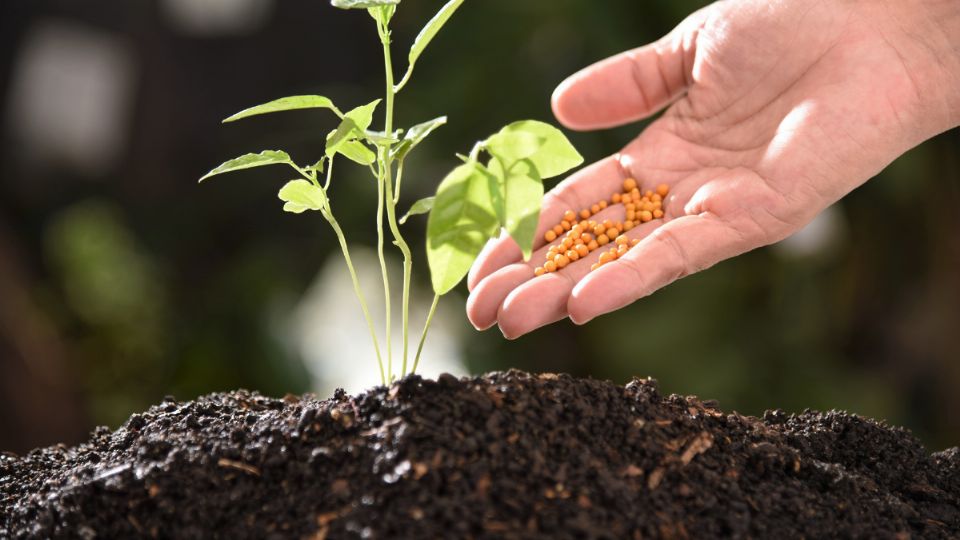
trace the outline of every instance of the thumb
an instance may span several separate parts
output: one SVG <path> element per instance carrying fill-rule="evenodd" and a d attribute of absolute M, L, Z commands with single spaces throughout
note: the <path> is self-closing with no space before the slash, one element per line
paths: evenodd
<path fill-rule="evenodd" d="M 696 50 L 697 36 L 705 18 L 706 12 L 702 10 L 690 16 L 669 34 L 655 43 L 608 58 L 584 69 L 565 80 L 555 91 L 552 98 L 553 111 L 558 120 L 570 129 L 583 130 L 609 128 L 639 120 L 656 113 L 685 91 L 691 82 L 691 76 Z"/>

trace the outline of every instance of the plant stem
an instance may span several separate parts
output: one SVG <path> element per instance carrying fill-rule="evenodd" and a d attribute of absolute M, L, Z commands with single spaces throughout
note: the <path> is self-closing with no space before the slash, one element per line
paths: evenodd
<path fill-rule="evenodd" d="M 421 355 L 427 335 L 429 329 L 435 312 L 437 308 L 440 296 L 435 294 L 431 307 L 427 316 L 421 337 L 418 346 L 413 366 L 411 370 L 411 374 L 415 373 L 418 366 Z"/>
<path fill-rule="evenodd" d="M 322 210 L 322 214 L 332 227 L 338 239 L 347 266 L 352 280 L 355 292 L 360 304 L 369 330 L 376 355 L 382 384 L 386 385 L 387 381 L 384 370 L 383 362 L 373 322 L 368 309 L 365 298 L 362 292 L 358 276 L 355 270 L 349 250 L 346 239 L 337 221 L 333 215 L 328 198 L 327 200 L 327 207 Z M 327 184 L 329 184 L 333 169 L 333 159 L 331 159 L 328 165 L 327 176 Z"/>
<path fill-rule="evenodd" d="M 393 377 L 392 354 L 392 332 L 391 299 L 388 273 L 384 253 L 384 238 L 383 217 L 385 201 L 385 185 L 382 170 L 377 182 L 378 194 L 377 227 L 378 238 L 377 247 L 382 276 L 384 295 L 385 315 L 387 359 L 387 376 L 392 381 Z"/>
<path fill-rule="evenodd" d="M 386 385 L 387 381 L 384 370 L 384 367 L 374 326 L 363 294 L 360 285 L 358 277 L 352 262 L 346 240 L 340 227 L 333 215 L 328 212 L 324 215 L 329 222 L 338 238 L 345 260 L 353 282 L 355 293 L 359 301 L 366 320 L 371 337 L 376 353 L 380 374 L 382 384 Z"/>
<path fill-rule="evenodd" d="M 403 167 L 404 163 L 402 159 L 398 163 L 396 181 L 393 197 L 394 199 L 393 201 L 395 205 L 399 202 L 399 197 L 403 174 Z"/>
<path fill-rule="evenodd" d="M 413 65 L 410 65 L 405 73 L 404 77 L 402 79 L 397 85 L 393 87 L 395 93 L 399 93 L 405 86 L 410 79 L 412 75 L 413 69 Z"/>
<path fill-rule="evenodd" d="M 388 222 L 396 244 L 403 254 L 404 262 L 402 313 L 403 353 L 401 376 L 406 375 L 407 369 L 409 333 L 409 302 L 412 265 L 412 258 L 410 250 L 401 234 L 397 223 L 395 198 L 387 196 L 386 206 Z M 385 72 L 386 78 L 386 104 L 385 133 L 393 133 L 393 121 L 395 94 L 389 32 L 385 26 L 379 31 L 383 47 Z M 393 194 L 392 171 L 392 160 L 390 156 L 390 142 L 382 148 L 385 194 Z"/>

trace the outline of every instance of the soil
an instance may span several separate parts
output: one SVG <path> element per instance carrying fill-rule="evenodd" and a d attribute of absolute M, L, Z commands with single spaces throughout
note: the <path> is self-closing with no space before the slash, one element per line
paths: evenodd
<path fill-rule="evenodd" d="M 652 380 L 635 380 L 624 387 L 607 382 L 513 371 L 459 380 L 446 374 L 435 381 L 415 377 L 353 397 L 340 392 L 326 401 L 309 396 L 272 399 L 246 391 L 211 395 L 189 402 L 166 401 L 132 417 L 116 431 L 98 427 L 89 442 L 74 448 L 59 446 L 35 450 L 23 457 L 0 456 L 0 538 L 338 538 L 565 538 L 606 539 L 748 537 L 960 538 L 960 448 L 930 455 L 908 431 L 840 412 L 766 413 L 762 419 L 723 412 L 714 403 L 691 397 L 661 395 Z"/>

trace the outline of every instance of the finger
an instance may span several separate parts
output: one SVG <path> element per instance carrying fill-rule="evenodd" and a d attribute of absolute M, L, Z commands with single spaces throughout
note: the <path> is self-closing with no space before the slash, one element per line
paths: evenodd
<path fill-rule="evenodd" d="M 473 326 L 479 330 L 485 330 L 497 322 L 499 310 L 503 302 L 510 293 L 524 283 L 534 278 L 534 268 L 542 265 L 545 260 L 545 256 L 551 247 L 560 244 L 563 240 L 562 236 L 550 244 L 543 243 L 532 255 L 529 261 L 516 262 L 503 267 L 486 277 L 472 290 L 467 303 L 467 312 L 468 318 Z M 596 214 L 590 218 L 600 221 L 609 220 L 620 221 L 624 218 L 625 212 L 623 205 L 616 204 Z"/>
<path fill-rule="evenodd" d="M 698 32 L 704 18 L 703 11 L 696 13 L 682 23 L 669 34 L 655 43 L 608 58 L 584 69 L 565 80 L 554 92 L 552 102 L 554 113 L 558 120 L 569 128 L 580 130 L 602 129 L 636 121 L 654 114 L 684 92 L 690 83 Z"/>
<path fill-rule="evenodd" d="M 590 274 L 593 265 L 607 249 L 606 247 L 597 250 L 569 265 L 561 271 L 545 275 L 528 281 L 511 291 L 504 301 L 497 315 L 498 323 L 504 336 L 511 340 L 529 332 L 567 317 L 567 306 L 570 295 L 577 283 Z M 663 224 L 659 221 L 652 221 L 625 231 L 624 235 L 631 240 L 637 239 L 641 241 Z"/>
<path fill-rule="evenodd" d="M 466 309 L 469 322 L 478 330 L 485 330 L 497 323 L 497 313 L 502 302 L 509 292 L 534 277 L 534 269 L 526 263 L 514 263 L 499 269 L 480 282 L 472 291 L 467 301 Z"/>
<path fill-rule="evenodd" d="M 760 246 L 763 242 L 709 213 L 681 217 L 663 225 L 620 259 L 602 267 L 585 278 L 572 291 L 567 307 L 571 319 L 578 324 L 583 324 L 602 314 L 619 309 L 681 278 L 709 267 L 724 259 L 740 254 Z"/>
<path fill-rule="evenodd" d="M 548 229 L 562 221 L 564 212 L 571 210 L 577 212 L 584 208 L 588 208 L 602 200 L 607 200 L 613 192 L 619 192 L 626 175 L 619 161 L 620 156 L 616 154 L 582 169 L 561 182 L 544 197 L 534 247 L 538 249 L 545 245 L 544 235 Z M 471 292 L 486 277 L 507 265 L 522 261 L 521 249 L 509 235 L 503 234 L 498 238 L 489 242 L 473 265 L 468 275 L 468 288 Z"/>
<path fill-rule="evenodd" d="M 504 267 L 521 259 L 522 255 L 520 248 L 514 240 L 502 230 L 499 236 L 488 241 L 468 272 L 467 281 L 468 290 L 472 293 L 480 282 L 486 277 Z"/>

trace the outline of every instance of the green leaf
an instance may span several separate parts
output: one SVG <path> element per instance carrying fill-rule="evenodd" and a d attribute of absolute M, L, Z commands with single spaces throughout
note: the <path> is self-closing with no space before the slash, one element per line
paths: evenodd
<path fill-rule="evenodd" d="M 487 139 L 485 146 L 488 152 L 499 159 L 502 163 L 508 167 L 512 166 L 515 162 L 532 157 L 540 151 L 545 143 L 545 139 L 524 131 L 502 131 Z"/>
<path fill-rule="evenodd" d="M 308 166 L 307 169 L 313 171 L 317 173 L 321 173 L 324 171 L 325 161 L 326 157 L 322 157 L 322 158 L 312 165 Z"/>
<path fill-rule="evenodd" d="M 213 176 L 229 172 L 251 168 L 277 164 L 293 164 L 290 157 L 287 153 L 280 151 L 271 151 L 267 150 L 258 154 L 250 153 L 228 161 L 222 164 L 209 172 L 200 179 L 201 182 Z"/>
<path fill-rule="evenodd" d="M 382 100 L 378 99 L 368 104 L 355 108 L 344 115 L 347 118 L 353 120 L 356 125 L 358 132 L 358 137 L 362 137 L 372 122 L 373 115 L 377 107 Z"/>
<path fill-rule="evenodd" d="M 299 214 L 309 210 L 313 210 L 317 211 L 323 209 L 326 204 L 326 196 L 323 190 L 307 180 L 302 179 L 290 180 L 279 192 L 278 197 L 285 202 L 284 211 Z"/>
<path fill-rule="evenodd" d="M 411 71 L 417 60 L 440 30 L 447 22 L 464 1 L 462 0 L 449 0 L 440 10 L 424 27 L 415 39 L 408 56 L 408 60 L 409 64 L 408 71 Z"/>
<path fill-rule="evenodd" d="M 506 212 L 504 187 L 506 183 L 506 174 L 503 166 L 498 158 L 491 158 L 487 164 L 487 169 L 497 180 L 496 184 L 497 189 L 491 191 L 491 203 L 495 213 L 501 226 L 506 222 Z M 477 161 L 471 159 L 468 163 Z"/>
<path fill-rule="evenodd" d="M 404 216 L 399 220 L 399 224 L 404 224 L 411 217 L 417 215 L 425 214 L 431 211 L 434 206 L 434 204 L 436 197 L 426 197 L 415 202 Z"/>
<path fill-rule="evenodd" d="M 323 96 L 315 95 L 305 95 L 303 96 L 293 96 L 281 98 L 273 101 L 246 109 L 223 120 L 224 123 L 231 122 L 253 116 L 284 111 L 317 108 L 321 108 L 330 109 L 339 116 L 343 116 L 331 100 Z"/>
<path fill-rule="evenodd" d="M 365 9 L 374 8 L 382 6 L 395 6 L 399 4 L 401 0 L 331 0 L 331 6 L 343 9 Z"/>
<path fill-rule="evenodd" d="M 525 261 L 531 256 L 539 219 L 544 190 L 543 183 L 536 168 L 528 158 L 518 161 L 505 173 L 498 159 L 493 159 L 489 166 L 491 173 L 503 179 L 502 225 L 520 247 Z"/>
<path fill-rule="evenodd" d="M 356 138 L 357 126 L 353 119 L 349 118 L 344 118 L 336 130 L 329 133 L 327 138 L 325 154 L 329 158 L 336 154 L 342 144 L 348 141 Z"/>
<path fill-rule="evenodd" d="M 539 151 L 527 157 L 532 161 L 540 175 L 544 179 L 558 176 L 583 163 L 583 158 L 560 130 L 546 123 L 528 120 L 513 123 L 507 126 L 491 138 L 508 133 L 524 133 L 538 137 L 543 141 Z"/>
<path fill-rule="evenodd" d="M 339 152 L 352 160 L 364 165 L 368 165 L 376 160 L 376 156 L 364 145 L 355 139 L 367 139 L 366 130 L 372 122 L 373 113 L 382 100 L 378 99 L 366 105 L 358 107 L 346 113 L 338 128 L 327 137 L 326 156 L 330 157 Z"/>
<path fill-rule="evenodd" d="M 337 152 L 357 163 L 364 166 L 369 165 L 375 162 L 377 158 L 376 154 L 360 141 L 354 140 L 342 142 L 337 149 Z"/>
<path fill-rule="evenodd" d="M 457 167 L 443 180 L 438 189 L 433 209 L 430 213 L 427 229 L 427 252 L 433 287 L 436 294 L 441 295 L 447 293 L 461 281 L 487 241 L 499 231 L 499 222 L 493 208 L 491 193 L 499 189 L 498 180 L 484 167 L 476 162 Z"/>
<path fill-rule="evenodd" d="M 403 140 L 393 151 L 393 159 L 401 161 L 420 143 L 425 139 L 436 129 L 447 123 L 447 117 L 443 116 L 411 127 L 406 133 Z"/>
<path fill-rule="evenodd" d="M 378 145 L 395 144 L 400 142 L 400 135 L 402 134 L 402 130 L 394 132 L 393 136 L 386 136 L 385 132 L 367 130 L 364 135 L 365 139 L 374 144 Z"/>

